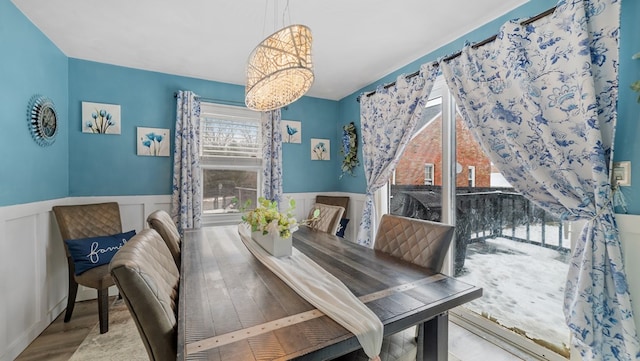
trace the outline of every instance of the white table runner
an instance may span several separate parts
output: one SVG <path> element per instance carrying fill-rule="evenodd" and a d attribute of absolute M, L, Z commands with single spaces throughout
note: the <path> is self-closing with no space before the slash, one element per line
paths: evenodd
<path fill-rule="evenodd" d="M 311 304 L 355 335 L 367 356 L 373 360 L 378 360 L 383 338 L 383 325 L 379 318 L 350 291 L 342 282 L 299 251 L 294 246 L 291 256 L 278 258 L 272 256 L 259 245 L 252 240 L 249 227 L 241 223 L 238 227 L 238 232 L 243 242 L 253 255 L 297 293 Z"/>

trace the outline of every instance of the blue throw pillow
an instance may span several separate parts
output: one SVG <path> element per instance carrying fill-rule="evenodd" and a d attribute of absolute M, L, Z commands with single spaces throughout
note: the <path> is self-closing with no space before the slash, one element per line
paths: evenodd
<path fill-rule="evenodd" d="M 79 275 L 90 269 L 104 264 L 108 264 L 119 249 L 131 238 L 136 234 L 135 230 L 123 233 L 114 235 L 71 240 L 65 240 L 75 266 L 75 274 Z"/>
<path fill-rule="evenodd" d="M 344 233 L 346 229 L 349 219 L 343 218 L 340 220 L 340 224 L 337 230 L 336 235 L 340 237 L 344 238 Z"/>

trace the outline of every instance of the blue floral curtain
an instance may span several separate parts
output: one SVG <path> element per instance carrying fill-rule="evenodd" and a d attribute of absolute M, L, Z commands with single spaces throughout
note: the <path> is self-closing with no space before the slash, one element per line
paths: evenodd
<path fill-rule="evenodd" d="M 421 117 L 435 78 L 437 74 L 437 68 L 430 64 L 426 64 L 421 67 L 419 74 L 408 79 L 405 75 L 400 75 L 397 79 L 395 85 L 387 88 L 381 85 L 376 89 L 376 93 L 371 96 L 361 95 L 360 102 L 363 163 L 367 185 L 365 204 L 358 234 L 358 243 L 372 247 L 372 231 L 375 227 L 376 216 L 373 196 L 375 191 L 387 183 L 413 133 L 417 120 Z"/>
<path fill-rule="evenodd" d="M 279 204 L 283 194 L 282 179 L 282 144 L 281 121 L 281 109 L 277 109 L 272 111 L 263 112 L 261 117 L 262 125 L 263 163 L 263 177 L 262 194 L 264 198 L 275 201 Z"/>
<path fill-rule="evenodd" d="M 199 132 L 200 112 L 200 102 L 195 94 L 189 91 L 179 91 L 177 95 L 177 111 L 175 137 L 172 204 L 172 216 L 181 234 L 185 229 L 201 227 L 202 199 L 201 173 L 199 160 L 200 140 Z"/>
<path fill-rule="evenodd" d="M 620 1 L 616 0 L 568 0 L 559 2 L 554 14 L 523 27 L 518 20 L 510 22 L 502 27 L 495 42 L 475 49 L 466 45 L 460 57 L 440 63 L 448 84 L 469 127 L 493 162 L 513 186 L 529 199 L 565 220 L 587 220 L 573 253 L 566 284 L 564 309 L 567 324 L 572 331 L 572 339 L 584 360 L 637 360 L 640 356 L 640 345 L 637 337 L 623 262 L 622 252 L 613 210 L 609 170 L 616 116 L 618 47 Z"/>

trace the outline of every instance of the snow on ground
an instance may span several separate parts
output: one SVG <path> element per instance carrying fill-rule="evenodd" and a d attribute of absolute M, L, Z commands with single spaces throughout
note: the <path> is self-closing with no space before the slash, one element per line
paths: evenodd
<path fill-rule="evenodd" d="M 569 345 L 569 331 L 565 324 L 562 306 L 565 281 L 568 270 L 568 260 L 571 255 L 535 245 L 501 238 L 496 238 L 470 244 L 467 248 L 467 256 L 464 267 L 464 274 L 458 278 L 466 282 L 483 288 L 483 297 L 467 304 L 467 308 L 490 317 L 507 328 L 515 327 L 526 332 L 527 336 L 534 339 L 542 339 L 557 345 Z M 557 228 L 550 227 L 550 234 L 558 234 Z"/>

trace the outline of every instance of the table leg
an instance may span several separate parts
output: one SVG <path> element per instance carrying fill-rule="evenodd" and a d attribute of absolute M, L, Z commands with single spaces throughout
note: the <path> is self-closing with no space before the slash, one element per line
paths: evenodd
<path fill-rule="evenodd" d="M 448 361 L 448 313 L 445 312 L 425 322 L 423 326 L 422 339 L 423 349 L 422 360 L 427 361 Z M 418 355 L 418 361 L 419 361 L 420 355 Z"/>

